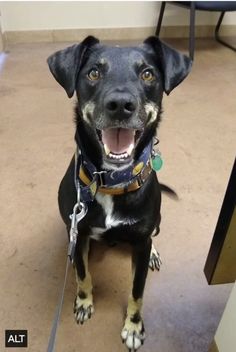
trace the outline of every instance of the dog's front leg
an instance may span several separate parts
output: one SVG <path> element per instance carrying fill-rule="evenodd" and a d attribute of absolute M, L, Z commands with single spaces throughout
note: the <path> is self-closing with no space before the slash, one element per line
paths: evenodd
<path fill-rule="evenodd" d="M 138 244 L 133 247 L 132 258 L 133 284 L 132 292 L 130 295 L 128 302 L 127 313 L 124 326 L 122 330 L 121 335 L 123 342 L 125 342 L 130 351 L 135 351 L 143 344 L 145 337 L 145 333 L 143 321 L 141 316 L 142 300 L 145 283 L 148 270 L 151 247 L 152 243 L 150 237 L 148 239 Z"/>
<path fill-rule="evenodd" d="M 75 267 L 77 287 L 77 293 L 74 304 L 74 312 L 75 318 L 77 323 L 83 324 L 83 322 L 89 319 L 94 311 L 93 303 L 92 290 L 92 283 L 90 274 L 88 270 L 88 264 L 89 242 L 89 237 L 79 236 L 76 247 L 75 256 Z"/>

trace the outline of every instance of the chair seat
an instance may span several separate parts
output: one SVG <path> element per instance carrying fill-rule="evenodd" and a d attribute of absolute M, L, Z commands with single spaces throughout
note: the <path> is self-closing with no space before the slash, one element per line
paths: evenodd
<path fill-rule="evenodd" d="M 195 9 L 199 10 L 208 11 L 236 11 L 236 1 L 195 1 Z M 179 5 L 183 7 L 190 8 L 191 2 L 189 1 L 175 1 L 174 4 Z"/>

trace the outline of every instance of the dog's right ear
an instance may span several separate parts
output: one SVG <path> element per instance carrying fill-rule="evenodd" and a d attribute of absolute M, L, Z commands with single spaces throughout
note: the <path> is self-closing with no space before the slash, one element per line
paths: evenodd
<path fill-rule="evenodd" d="M 70 99 L 73 95 L 76 87 L 75 88 L 78 73 L 80 69 L 83 58 L 87 50 L 92 46 L 100 42 L 99 40 L 92 36 L 89 36 L 83 40 L 80 44 L 69 47 L 63 50 L 58 51 L 50 56 L 47 60 L 50 70 L 54 77 L 60 85 L 64 88 L 67 94 Z"/>

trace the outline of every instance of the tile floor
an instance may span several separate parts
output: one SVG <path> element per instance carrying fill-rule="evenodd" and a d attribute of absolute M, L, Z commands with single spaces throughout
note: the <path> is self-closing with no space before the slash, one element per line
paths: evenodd
<path fill-rule="evenodd" d="M 144 315 L 147 338 L 142 352 L 207 352 L 231 289 L 231 285 L 208 286 L 203 273 L 203 269 L 235 155 L 236 109 L 236 60 L 235 53 L 209 40 L 198 40 L 194 66 L 191 75 L 169 97 L 165 97 L 163 121 L 159 129 L 160 147 L 164 160 L 164 166 L 158 175 L 161 181 L 175 188 L 181 199 L 177 202 L 163 196 L 161 232 L 155 242 L 162 256 L 163 264 L 160 273 L 149 273 L 145 294 Z M 64 271 L 67 240 L 65 228 L 59 216 L 57 205 L 57 188 L 74 151 L 74 126 L 72 120 L 74 102 L 69 99 L 50 74 L 45 59 L 53 52 L 68 45 L 69 43 L 50 44 L 26 44 L 11 46 L 6 56 L 1 55 L 0 72 L 0 218 L 0 275 L 1 279 L 0 304 L 0 350 L 4 352 L 4 329 L 29 329 L 29 345 L 27 352 L 45 352 Z M 95 315 L 90 321 L 82 326 L 75 326 L 72 311 L 75 289 L 74 275 L 70 267 L 61 321 L 58 333 L 56 352 L 121 352 L 126 350 L 119 339 L 131 280 L 129 251 L 122 246 L 112 249 L 97 244 L 93 249 L 90 262 L 94 285 Z M 186 41 L 170 42 L 180 49 L 185 49 Z"/>

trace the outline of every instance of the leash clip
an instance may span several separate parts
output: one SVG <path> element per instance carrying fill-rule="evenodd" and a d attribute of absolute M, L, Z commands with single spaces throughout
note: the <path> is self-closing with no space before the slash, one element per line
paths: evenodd
<path fill-rule="evenodd" d="M 70 216 L 71 222 L 71 226 L 69 235 L 70 239 L 68 250 L 68 256 L 69 256 L 72 263 L 73 263 L 78 234 L 78 223 L 86 216 L 87 212 L 88 209 L 86 204 L 82 202 L 78 203 L 78 201 L 73 208 L 73 212 Z M 78 211 L 79 209 L 79 213 Z"/>

